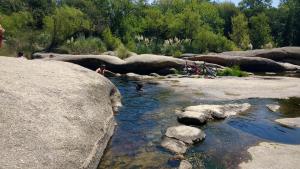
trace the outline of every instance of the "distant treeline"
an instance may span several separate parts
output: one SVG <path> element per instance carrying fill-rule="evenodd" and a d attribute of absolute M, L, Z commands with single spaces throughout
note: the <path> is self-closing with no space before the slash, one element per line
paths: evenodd
<path fill-rule="evenodd" d="M 178 56 L 182 53 L 194 53 L 217 52 L 232 50 L 243 50 L 255 48 L 268 48 L 293 45 L 300 46 L 300 0 L 282 0 L 278 8 L 273 8 L 271 0 L 242 0 L 237 7 L 232 3 L 215 3 L 208 0 L 157 0 L 150 3 L 145 0 L 25 0 L 0 0 L 0 24 L 5 28 L 5 47 L 0 50 L 0 54 L 19 51 L 30 53 L 38 51 L 49 51 L 78 54 L 89 53 L 97 54 L 109 50 L 117 51 L 119 57 L 125 57 L 129 54 L 128 50 L 138 53 L 152 53 Z"/>

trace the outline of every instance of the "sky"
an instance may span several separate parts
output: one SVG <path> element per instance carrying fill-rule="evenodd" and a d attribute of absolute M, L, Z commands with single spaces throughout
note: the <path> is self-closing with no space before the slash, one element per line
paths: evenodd
<path fill-rule="evenodd" d="M 237 6 L 238 4 L 241 0 L 214 0 L 217 2 L 224 2 L 224 1 L 228 2 L 232 2 L 236 4 Z M 272 6 L 274 7 L 278 7 L 279 3 L 280 0 L 272 0 L 273 2 Z"/>
<path fill-rule="evenodd" d="M 236 4 L 237 6 L 238 4 L 241 0 L 215 0 L 217 2 L 226 2 L 224 1 L 228 2 L 232 2 Z M 280 0 L 272 0 L 273 3 L 272 4 L 273 7 L 278 7 L 279 3 Z M 153 0 L 148 0 L 148 2 L 153 2 Z M 212 1 L 214 0 L 212 0 L 210 0 Z"/>

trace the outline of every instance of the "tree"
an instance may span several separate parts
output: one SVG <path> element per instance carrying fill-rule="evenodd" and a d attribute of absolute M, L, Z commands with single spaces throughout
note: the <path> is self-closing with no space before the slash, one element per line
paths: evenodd
<path fill-rule="evenodd" d="M 265 12 L 265 10 L 270 8 L 272 4 L 272 0 L 242 0 L 239 4 L 239 6 L 242 12 L 244 12 L 247 17 L 250 17 L 258 14 L 259 13 Z"/>
<path fill-rule="evenodd" d="M 232 17 L 238 15 L 239 11 L 237 7 L 232 3 L 226 2 L 222 3 L 221 2 L 218 6 L 218 8 L 220 16 L 224 21 L 224 35 L 228 38 L 229 38 L 231 33 L 232 33 Z"/>
<path fill-rule="evenodd" d="M 252 17 L 250 19 L 250 38 L 254 48 L 261 48 L 266 44 L 272 42 L 272 38 L 270 34 L 271 30 L 269 24 L 269 18 L 263 13 L 262 13 Z"/>
<path fill-rule="evenodd" d="M 247 19 L 244 14 L 241 13 L 236 16 L 232 18 L 232 34 L 230 34 L 230 36 L 233 41 L 239 47 L 243 49 L 247 49 L 250 42 L 249 33 L 248 24 Z"/>
<path fill-rule="evenodd" d="M 47 33 L 51 35 L 51 41 L 48 50 L 56 47 L 64 42 L 65 40 L 85 31 L 91 29 L 91 24 L 89 20 L 84 13 L 83 14 L 80 10 L 70 7 L 66 6 L 62 6 L 62 7 L 57 8 L 52 16 L 46 16 L 44 20 L 46 34 Z"/>

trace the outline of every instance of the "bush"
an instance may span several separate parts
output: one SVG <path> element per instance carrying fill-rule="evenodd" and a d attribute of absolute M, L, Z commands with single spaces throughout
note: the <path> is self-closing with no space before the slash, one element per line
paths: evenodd
<path fill-rule="evenodd" d="M 118 57 L 122 59 L 124 59 L 130 56 L 130 53 L 124 45 L 120 45 L 117 49 L 117 53 L 116 51 Z"/>
<path fill-rule="evenodd" d="M 244 77 L 248 76 L 248 73 L 240 70 L 239 66 L 235 66 L 230 68 L 224 68 L 226 69 L 217 72 L 217 75 L 220 76 L 233 76 L 240 77 Z"/>
<path fill-rule="evenodd" d="M 106 52 L 106 48 L 103 42 L 98 38 L 88 38 L 80 37 L 74 41 L 73 38 L 72 38 L 65 43 L 62 47 L 59 48 L 62 50 L 64 50 L 71 54 L 99 54 L 104 52 L 105 50 Z"/>
<path fill-rule="evenodd" d="M 122 46 L 122 43 L 120 39 L 114 36 L 109 28 L 106 28 L 103 32 L 102 34 L 104 43 L 106 44 L 108 50 L 113 50 L 117 49 L 121 44 Z"/>

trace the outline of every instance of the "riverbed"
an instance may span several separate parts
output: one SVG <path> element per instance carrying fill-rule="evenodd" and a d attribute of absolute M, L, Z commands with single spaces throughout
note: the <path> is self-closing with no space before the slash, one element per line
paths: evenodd
<path fill-rule="evenodd" d="M 100 164 L 98 169 L 115 168 L 126 168 L 130 169 L 141 168 L 175 168 L 179 166 L 179 161 L 171 160 L 174 155 L 160 146 L 161 141 L 167 128 L 178 124 L 175 112 L 176 109 L 181 109 L 188 106 L 203 104 L 250 103 L 252 106 L 250 110 L 242 114 L 218 121 L 212 121 L 203 126 L 199 126 L 207 135 L 206 139 L 200 143 L 190 147 L 185 156 L 189 162 L 191 162 L 194 168 L 204 168 L 208 169 L 223 168 L 237 168 L 238 164 L 250 158 L 247 149 L 252 146 L 257 145 L 259 142 L 266 141 L 291 144 L 300 144 L 300 129 L 294 129 L 283 127 L 273 121 L 276 119 L 286 117 L 296 117 L 300 116 L 300 98 L 282 99 L 249 99 L 222 101 L 223 100 L 206 99 L 202 93 L 193 93 L 181 94 L 170 89 L 153 84 L 146 84 L 143 91 L 138 92 L 134 89 L 137 82 L 119 78 L 115 78 L 111 81 L 119 88 L 123 98 L 122 101 L 124 106 L 116 116 L 117 125 L 116 130 L 108 146 Z M 281 106 L 280 113 L 272 112 L 266 107 L 266 104 L 278 104 Z"/>

